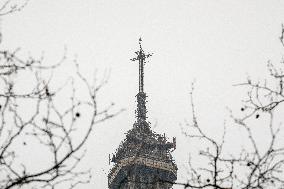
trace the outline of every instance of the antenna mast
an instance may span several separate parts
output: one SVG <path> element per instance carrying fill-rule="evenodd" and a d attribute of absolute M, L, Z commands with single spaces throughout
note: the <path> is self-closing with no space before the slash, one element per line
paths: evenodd
<path fill-rule="evenodd" d="M 145 55 L 144 51 L 143 51 L 141 43 L 142 41 L 141 37 L 139 40 L 139 47 L 140 47 L 139 51 L 134 52 L 136 53 L 137 57 L 130 60 L 135 61 L 137 61 L 138 59 L 139 65 L 139 91 L 137 95 L 137 106 L 136 117 L 138 118 L 138 122 L 143 121 L 145 121 L 147 117 L 146 116 L 147 109 L 146 108 L 146 95 L 144 92 L 144 69 L 145 59 L 153 55 L 151 54 L 149 54 Z"/>
<path fill-rule="evenodd" d="M 135 61 L 137 61 L 138 59 L 139 63 L 139 94 L 140 92 L 144 93 L 144 69 L 145 59 L 153 55 L 151 54 L 149 54 L 145 55 L 144 50 L 143 52 L 142 46 L 141 44 L 142 40 L 143 39 L 139 38 L 139 47 L 140 47 L 139 51 L 137 51 L 135 52 L 137 56 L 138 57 L 136 57 L 130 60 Z"/>

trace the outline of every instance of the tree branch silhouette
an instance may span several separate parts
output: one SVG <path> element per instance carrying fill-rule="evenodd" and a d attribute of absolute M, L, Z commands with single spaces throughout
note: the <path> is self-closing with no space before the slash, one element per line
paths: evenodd
<path fill-rule="evenodd" d="M 243 101 L 244 105 L 241 109 L 243 116 L 239 117 L 234 115 L 230 109 L 230 115 L 234 124 L 238 126 L 247 137 L 248 142 L 237 154 L 230 154 L 222 147 L 229 142 L 226 138 L 227 132 L 224 125 L 224 132 L 221 140 L 217 140 L 209 136 L 202 128 L 199 122 L 196 114 L 193 96 L 194 87 L 192 87 L 191 95 L 192 119 L 192 124 L 186 121 L 186 125 L 189 130 L 182 133 L 192 141 L 198 141 L 203 144 L 206 144 L 207 147 L 201 147 L 198 157 L 206 160 L 205 164 L 201 166 L 193 164 L 196 163 L 190 159 L 188 164 L 189 168 L 188 172 L 189 174 L 187 183 L 175 183 L 187 188 L 242 189 L 269 188 L 284 188 L 284 179 L 283 175 L 284 167 L 284 147 L 282 138 L 283 128 L 281 131 L 281 125 L 277 124 L 275 120 L 275 115 L 281 110 L 284 101 L 283 90 L 283 80 L 284 76 L 283 69 L 283 61 L 281 61 L 279 66 L 277 67 L 269 61 L 268 64 L 268 70 L 271 78 L 263 82 L 251 80 L 249 77 L 246 82 L 234 85 L 240 87 L 246 87 L 247 93 L 247 98 Z M 259 139 L 256 135 L 259 130 L 268 130 L 267 136 L 263 139 L 268 145 L 264 147 L 263 144 L 259 143 Z M 261 116 L 267 118 L 267 123 L 258 126 L 258 131 L 255 130 L 253 124 Z M 283 36 L 284 29 L 282 25 L 280 41 L 284 48 Z M 268 83 L 274 83 L 270 86 Z"/>

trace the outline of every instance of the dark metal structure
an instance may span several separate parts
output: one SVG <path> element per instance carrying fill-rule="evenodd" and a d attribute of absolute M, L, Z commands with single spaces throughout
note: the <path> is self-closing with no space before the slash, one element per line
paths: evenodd
<path fill-rule="evenodd" d="M 144 91 L 144 69 L 145 59 L 151 56 L 151 54 L 145 54 L 141 45 L 141 39 L 140 37 L 139 42 L 140 50 L 134 53 L 138 56 L 130 60 L 135 61 L 139 61 L 139 91 L 137 95 L 136 94 L 137 100 L 136 120 L 133 126 L 133 128 L 126 133 L 126 139 L 124 139 L 114 154 L 110 157 L 110 161 L 115 163 L 108 176 L 108 185 L 110 189 L 169 189 L 177 178 L 177 167 L 172 158 L 171 153 L 176 147 L 176 140 L 174 137 L 172 142 L 168 142 L 165 134 L 163 135 L 157 134 L 150 129 L 150 124 L 147 120 L 146 98 L 146 94 Z"/>

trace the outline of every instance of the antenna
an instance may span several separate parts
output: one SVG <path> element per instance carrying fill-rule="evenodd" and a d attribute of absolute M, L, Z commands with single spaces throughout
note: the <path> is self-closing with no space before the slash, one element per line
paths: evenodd
<path fill-rule="evenodd" d="M 146 106 L 146 95 L 144 92 L 144 69 L 145 59 L 153 55 L 151 54 L 145 54 L 142 48 L 142 40 L 143 39 L 139 38 L 139 51 L 137 51 L 134 53 L 138 56 L 129 60 L 133 61 L 137 61 L 138 59 L 139 65 L 139 91 L 136 97 L 137 97 L 137 107 L 136 116 L 138 119 L 138 121 L 145 121 L 147 117 L 146 116 L 147 111 Z"/>
<path fill-rule="evenodd" d="M 144 92 L 144 69 L 145 59 L 150 57 L 151 56 L 153 55 L 151 54 L 145 54 L 142 48 L 142 40 L 140 36 L 139 41 L 139 47 L 140 47 L 139 51 L 137 51 L 134 53 L 138 56 L 129 60 L 134 61 L 138 60 L 139 62 L 139 92 Z"/>

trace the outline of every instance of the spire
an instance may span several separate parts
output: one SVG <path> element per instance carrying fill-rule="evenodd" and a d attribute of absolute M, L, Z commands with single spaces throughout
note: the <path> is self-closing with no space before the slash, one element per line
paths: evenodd
<path fill-rule="evenodd" d="M 133 125 L 133 128 L 126 133 L 126 137 L 119 146 L 115 153 L 111 157 L 109 154 L 109 160 L 115 164 L 108 174 L 108 185 L 109 189 L 148 188 L 171 188 L 173 183 L 177 180 L 177 167 L 171 155 L 171 149 L 176 147 L 174 138 L 173 142 L 168 142 L 166 136 L 158 134 L 151 130 L 150 123 L 146 119 L 146 115 L 147 111 L 146 106 L 146 94 L 144 91 L 144 67 L 146 58 L 150 57 L 152 54 L 145 55 L 141 43 L 142 41 L 140 37 L 139 42 L 139 50 L 135 52 L 137 56 L 130 60 L 139 62 L 139 90 L 137 96 L 137 104 L 136 117 L 137 119 Z M 155 185 L 156 181 L 159 185 Z M 159 182 L 162 180 L 166 182 Z"/>
<path fill-rule="evenodd" d="M 136 53 L 137 57 L 130 60 L 135 61 L 137 61 L 138 59 L 139 65 L 139 91 L 137 95 L 137 109 L 136 116 L 138 120 L 139 121 L 143 120 L 145 121 L 147 117 L 146 116 L 146 111 L 147 113 L 146 106 L 146 95 L 144 92 L 144 71 L 145 59 L 153 55 L 151 54 L 145 54 L 142 48 L 141 41 L 142 43 L 142 39 L 140 37 L 139 42 L 139 51 L 134 52 Z"/>
<path fill-rule="evenodd" d="M 139 92 L 144 92 L 144 69 L 145 59 L 151 56 L 152 56 L 152 54 L 148 54 L 146 55 L 143 50 L 141 44 L 142 40 L 143 39 L 139 38 L 139 47 L 140 47 L 139 51 L 137 51 L 135 52 L 137 56 L 137 57 L 130 59 L 133 61 L 137 61 L 138 59 L 139 63 Z"/>

